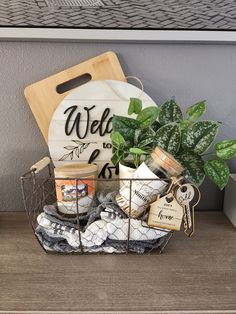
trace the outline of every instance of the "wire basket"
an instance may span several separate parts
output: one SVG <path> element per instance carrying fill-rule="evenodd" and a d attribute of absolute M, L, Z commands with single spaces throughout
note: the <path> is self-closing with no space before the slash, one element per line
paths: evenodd
<path fill-rule="evenodd" d="M 46 253 L 74 254 L 103 253 L 146 253 L 157 252 L 162 253 L 174 233 L 163 229 L 151 228 L 146 224 L 148 213 L 144 212 L 142 216 L 137 219 L 132 218 L 131 214 L 132 186 L 137 180 L 147 182 L 159 179 L 90 179 L 93 186 L 96 186 L 96 192 L 92 195 L 88 193 L 89 187 L 88 178 L 73 178 L 74 184 L 74 190 L 69 192 L 73 206 L 73 215 L 67 213 L 61 210 L 61 206 L 67 206 L 68 194 L 65 187 L 64 194 L 64 204 L 58 202 L 56 193 L 59 180 L 73 180 L 70 178 L 54 178 L 53 163 L 46 157 L 30 168 L 30 170 L 21 177 L 21 182 L 24 204 L 31 227 L 39 243 Z M 118 205 L 116 201 L 116 197 L 119 191 L 120 183 L 129 187 L 129 211 L 127 215 Z M 169 180 L 165 179 L 168 185 Z"/>

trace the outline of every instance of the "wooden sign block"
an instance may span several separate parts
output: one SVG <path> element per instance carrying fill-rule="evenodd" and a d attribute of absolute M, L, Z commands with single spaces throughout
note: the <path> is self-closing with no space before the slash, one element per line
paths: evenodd
<path fill-rule="evenodd" d="M 172 193 L 168 193 L 167 195 L 159 196 L 157 200 L 153 203 L 151 205 L 148 220 L 148 225 L 152 227 L 160 228 L 179 231 L 180 229 L 183 217 L 183 207 L 179 204 L 175 198 Z"/>
<path fill-rule="evenodd" d="M 104 80 L 108 79 L 126 81 L 125 76 L 120 65 L 118 58 L 114 52 L 107 52 L 88 60 L 54 75 L 33 84 L 25 88 L 24 94 L 37 122 L 38 125 L 47 143 L 48 140 L 48 129 L 54 112 L 60 102 L 69 94 L 71 90 L 59 94 L 58 87 L 67 82 L 85 75 L 90 75 L 91 80 Z"/>
<path fill-rule="evenodd" d="M 103 178 L 112 178 L 116 174 L 116 169 L 110 161 L 112 154 L 112 148 L 110 136 L 112 129 L 112 120 L 113 114 L 127 116 L 130 97 L 139 98 L 142 100 L 144 108 L 148 106 L 156 106 L 154 102 L 148 95 L 138 88 L 133 85 L 121 81 L 111 80 L 103 80 L 101 81 L 91 81 L 75 89 L 68 95 L 63 100 L 58 106 L 52 117 L 49 130 L 48 143 L 51 156 L 55 166 L 61 166 L 73 162 L 90 162 L 97 163 L 99 168 L 99 176 Z"/>

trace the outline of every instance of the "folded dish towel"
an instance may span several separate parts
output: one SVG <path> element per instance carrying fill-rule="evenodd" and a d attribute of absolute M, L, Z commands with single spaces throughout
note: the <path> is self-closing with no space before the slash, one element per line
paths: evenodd
<path fill-rule="evenodd" d="M 38 226 L 35 232 L 39 240 L 45 249 L 45 250 L 50 251 L 62 253 L 72 253 L 81 252 L 80 247 L 74 248 L 76 247 L 71 247 L 63 237 L 56 236 L 52 236 L 48 235 L 46 231 L 42 227 Z M 94 253 L 98 252 L 115 253 L 122 253 L 126 252 L 127 248 L 127 241 L 120 241 L 107 239 L 102 246 L 92 247 L 88 248 L 84 247 L 83 250 L 85 252 Z M 156 240 L 144 241 L 129 241 L 129 252 L 144 253 L 147 248 L 149 252 L 150 251 L 159 247 L 164 241 L 165 237 Z"/>
<path fill-rule="evenodd" d="M 83 216 L 80 215 L 79 227 L 75 218 L 69 219 L 61 216 L 53 205 L 45 206 L 44 211 L 37 217 L 38 225 L 36 230 L 36 234 L 39 240 L 43 245 L 45 249 L 61 252 L 81 252 L 81 244 L 85 252 L 112 252 L 121 253 L 126 251 L 127 247 L 127 240 L 129 237 L 129 250 L 134 252 L 143 253 L 146 248 L 155 248 L 159 246 L 162 241 L 159 241 L 168 234 L 168 231 L 162 231 L 149 228 L 144 222 L 131 218 L 130 221 L 117 204 L 115 200 L 115 192 L 99 193 L 90 212 Z M 78 227 L 81 231 L 79 234 Z"/>

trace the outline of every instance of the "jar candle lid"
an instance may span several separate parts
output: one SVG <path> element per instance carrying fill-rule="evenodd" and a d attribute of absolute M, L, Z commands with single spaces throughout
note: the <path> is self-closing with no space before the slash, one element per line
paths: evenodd
<path fill-rule="evenodd" d="M 70 164 L 60 167 L 58 167 L 54 169 L 55 175 L 57 177 L 73 177 L 75 178 L 80 176 L 81 175 L 89 175 L 98 171 L 98 169 L 97 165 L 93 164 L 79 163 L 72 163 L 74 164 Z"/>
<path fill-rule="evenodd" d="M 173 156 L 162 149 L 158 147 L 156 147 L 151 154 L 151 157 L 164 169 L 172 176 L 176 176 L 180 175 L 183 171 L 184 169 L 183 167 Z"/>

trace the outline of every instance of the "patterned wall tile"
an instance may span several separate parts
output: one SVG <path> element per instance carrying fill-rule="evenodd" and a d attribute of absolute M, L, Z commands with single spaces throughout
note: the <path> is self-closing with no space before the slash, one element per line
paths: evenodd
<path fill-rule="evenodd" d="M 201 29 L 236 30 L 236 0 L 153 0 L 1 0 L 0 7 L 0 26 L 7 26 L 56 27 L 83 28 L 105 28 L 138 29 Z M 94 6 L 86 6 L 86 3 L 94 4 Z"/>

